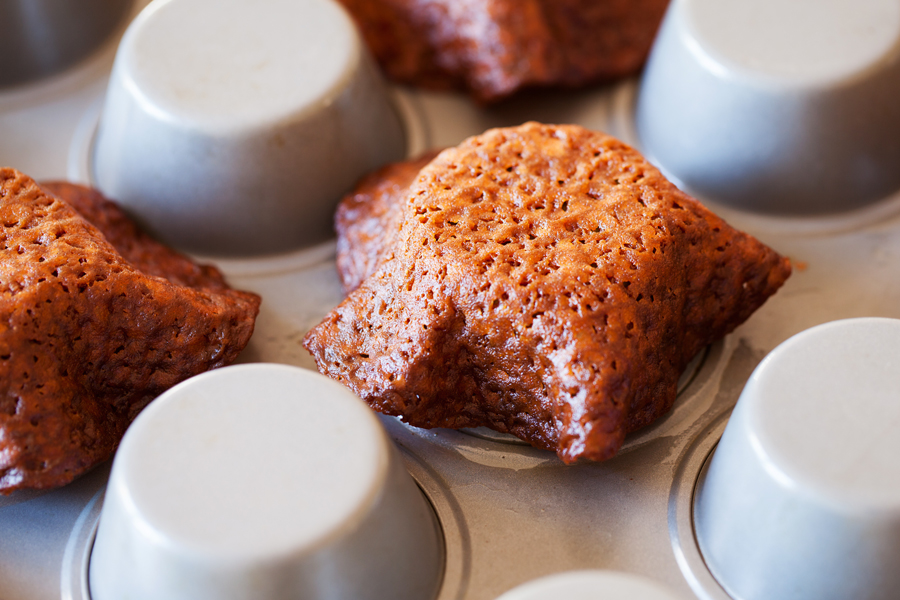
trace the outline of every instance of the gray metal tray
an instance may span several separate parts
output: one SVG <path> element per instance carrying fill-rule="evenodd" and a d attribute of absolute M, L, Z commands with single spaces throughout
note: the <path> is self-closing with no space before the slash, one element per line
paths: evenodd
<path fill-rule="evenodd" d="M 897 197 L 860 211 L 826 218 L 795 219 L 764 217 L 713 207 L 732 224 L 751 233 L 792 259 L 796 269 L 784 288 L 734 333 L 705 350 L 683 377 L 678 402 L 670 414 L 647 429 L 630 436 L 618 457 L 601 464 L 564 465 L 551 453 L 534 449 L 513 439 L 487 431 L 418 430 L 386 417 L 382 422 L 400 448 L 408 468 L 433 505 L 443 531 L 447 563 L 439 599 L 489 600 L 524 582 L 546 574 L 575 569 L 609 569 L 643 574 L 687 598 L 728 599 L 705 567 L 694 538 L 691 516 L 694 485 L 751 371 L 770 350 L 794 334 L 826 321 L 861 316 L 900 316 L 900 201 Z M 46 493 L 17 493 L 0 499 L 0 600 L 87 599 L 86 568 L 108 471 L 106 464 L 67 487 Z M 63 178 L 89 182 L 89 150 L 112 57 L 112 45 L 70 72 L 28 87 L 0 93 L 0 163 L 12 165 L 40 179 Z M 459 95 L 395 91 L 406 120 L 412 155 L 427 148 L 452 145 L 491 126 L 517 124 L 527 120 L 579 123 L 635 143 L 632 114 L 635 82 L 581 92 L 532 94 L 491 109 L 481 109 Z M 314 369 L 313 361 L 300 344 L 303 334 L 342 299 L 333 260 L 333 242 L 287 255 L 265 259 L 217 261 L 234 286 L 260 293 L 264 299 L 255 334 L 240 360 L 288 363 Z"/>

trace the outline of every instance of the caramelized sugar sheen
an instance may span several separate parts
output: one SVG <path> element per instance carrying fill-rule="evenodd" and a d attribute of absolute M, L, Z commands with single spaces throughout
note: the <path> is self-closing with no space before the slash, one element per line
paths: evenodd
<path fill-rule="evenodd" d="M 514 434 L 538 447 L 555 450 L 564 461 L 608 459 L 616 453 L 626 434 L 648 424 L 672 408 L 679 375 L 698 350 L 734 329 L 779 288 L 791 271 L 788 260 L 730 226 L 671 184 L 633 149 L 611 137 L 576 127 L 529 123 L 516 128 L 491 130 L 443 153 L 421 170 L 402 200 L 394 232 L 383 237 L 379 262 L 362 282 L 305 340 L 321 371 L 349 386 L 377 409 L 420 427 L 487 427 Z"/>

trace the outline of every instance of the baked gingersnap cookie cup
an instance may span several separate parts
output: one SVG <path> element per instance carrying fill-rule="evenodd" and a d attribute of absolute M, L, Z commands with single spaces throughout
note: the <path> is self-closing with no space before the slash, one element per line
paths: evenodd
<path fill-rule="evenodd" d="M 705 473 L 698 482 L 694 510 L 695 532 L 702 554 L 713 575 L 732 597 L 741 600 L 783 599 L 808 600 L 893 598 L 900 587 L 900 485 L 900 468 L 896 458 L 900 453 L 898 385 L 900 381 L 900 319 L 864 318 L 826 323 L 793 336 L 770 353 L 757 368 L 745 387 Z"/>
<path fill-rule="evenodd" d="M 405 136 L 399 115 L 349 16 L 334 0 L 156 0 L 133 22 L 120 43 L 94 146 L 93 179 L 105 194 L 120 201 L 157 238 L 182 250 L 213 256 L 243 256 L 275 253 L 311 245 L 331 237 L 333 211 L 341 196 L 365 173 L 405 154 Z"/>
<path fill-rule="evenodd" d="M 861 0 L 857 2 L 705 0 L 674 0 L 662 25 L 642 79 L 636 109 L 636 125 L 642 148 L 648 157 L 695 196 L 749 211 L 780 214 L 809 215 L 845 211 L 883 200 L 900 190 L 900 6 L 893 0 Z"/>
<path fill-rule="evenodd" d="M 442 543 L 434 513 L 406 470 L 375 414 L 345 387 L 315 373 L 290 366 L 258 363 L 223 368 L 192 378 L 159 397 L 140 414 L 125 436 L 114 461 L 90 562 L 89 580 L 92 600 L 151 599 L 184 600 L 260 600 L 290 598 L 326 599 L 431 599 L 436 595 L 443 567 Z"/>

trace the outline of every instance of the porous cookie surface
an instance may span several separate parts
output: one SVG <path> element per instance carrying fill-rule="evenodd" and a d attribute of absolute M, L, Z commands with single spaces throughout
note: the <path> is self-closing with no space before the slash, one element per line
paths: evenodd
<path fill-rule="evenodd" d="M 72 200 L 78 210 L 37 186 L 31 179 L 9 168 L 0 170 L 0 216 L 3 226 L 0 262 L 0 494 L 20 488 L 46 488 L 64 484 L 111 455 L 130 421 L 155 396 L 188 376 L 232 362 L 251 336 L 260 301 L 256 295 L 229 289 L 215 269 L 199 267 L 139 233 L 123 214 L 99 195 L 74 185 L 50 184 L 47 189 Z M 95 218 L 97 228 L 87 221 Z"/>
<path fill-rule="evenodd" d="M 124 259 L 142 273 L 163 278 L 180 285 L 221 291 L 226 294 L 247 297 L 247 293 L 230 290 L 221 273 L 215 267 L 194 263 L 183 255 L 160 243 L 139 229 L 117 204 L 107 199 L 98 190 L 67 182 L 44 182 L 39 185 L 49 194 L 61 199 L 101 232 L 106 239 Z"/>
<path fill-rule="evenodd" d="M 350 387 L 374 407 L 420 427 L 488 427 L 517 435 L 538 447 L 553 449 L 567 463 L 582 458 L 601 460 L 614 456 L 626 434 L 652 422 L 673 406 L 679 374 L 697 351 L 735 328 L 779 288 L 791 272 L 789 262 L 753 238 L 735 230 L 670 183 L 635 150 L 610 137 L 575 126 L 553 126 L 530 123 L 516 128 L 491 130 L 443 153 L 421 170 L 405 195 L 391 195 L 401 203 L 395 233 L 380 238 L 384 246 L 368 277 L 304 339 L 320 370 Z M 362 245 L 359 250 L 371 256 L 380 249 Z M 377 182 L 363 182 L 377 192 Z M 357 189 L 356 203 L 367 189 Z"/>
<path fill-rule="evenodd" d="M 555 85 L 574 86 L 626 76 L 635 73 L 644 62 L 669 0 L 341 0 L 356 19 L 369 46 L 390 77 L 397 81 L 438 88 L 464 87 L 483 102 L 497 100 L 525 87 Z"/>
<path fill-rule="evenodd" d="M 413 160 L 387 165 L 364 178 L 359 184 L 356 191 L 343 199 L 335 215 L 335 228 L 338 234 L 336 256 L 337 266 L 344 292 L 349 293 L 356 289 L 377 267 L 385 251 L 393 242 L 392 237 L 395 233 L 402 217 L 402 200 L 419 171 L 437 155 L 434 151 Z"/>

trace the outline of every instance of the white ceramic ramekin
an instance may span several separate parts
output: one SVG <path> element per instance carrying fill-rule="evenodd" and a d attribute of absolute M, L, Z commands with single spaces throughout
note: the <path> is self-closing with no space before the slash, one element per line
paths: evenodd
<path fill-rule="evenodd" d="M 412 479 L 374 413 L 346 388 L 316 373 L 286 365 L 248 364 L 208 372 L 179 384 L 150 404 L 129 428 L 115 457 L 88 571 L 93 600 L 221 600 L 330 599 L 429 600 L 435 597 L 443 566 L 442 544 L 434 512 Z"/>
<path fill-rule="evenodd" d="M 612 571 L 590 570 L 564 572 L 547 576 L 528 582 L 501 595 L 497 600 L 551 600 L 556 599 L 579 600 L 679 600 L 680 598 L 663 586 L 646 578 L 635 575 Z"/>
<path fill-rule="evenodd" d="M 829 600 L 870 600 L 896 597 L 900 583 L 900 419 L 900 319 L 864 318 L 832 322 L 804 331 L 781 344 L 761 362 L 746 385 L 707 469 L 698 484 L 694 515 L 697 542 L 712 573 L 736 600 Z"/>
<path fill-rule="evenodd" d="M 317 243 L 333 235 L 333 211 L 340 198 L 364 174 L 382 164 L 405 156 L 405 135 L 400 117 L 348 14 L 333 0 L 154 0 L 130 26 L 119 46 L 96 139 L 93 157 L 93 176 L 99 189 L 120 202 L 156 237 L 177 248 L 205 255 L 255 255 L 281 252 Z"/>
<path fill-rule="evenodd" d="M 787 214 L 809 214 L 845 211 L 884 199 L 900 189 L 900 3 L 891 0 L 674 0 L 665 18 L 642 79 L 636 110 L 636 123 L 641 145 L 648 157 L 685 188 L 699 197 L 750 211 Z"/>

